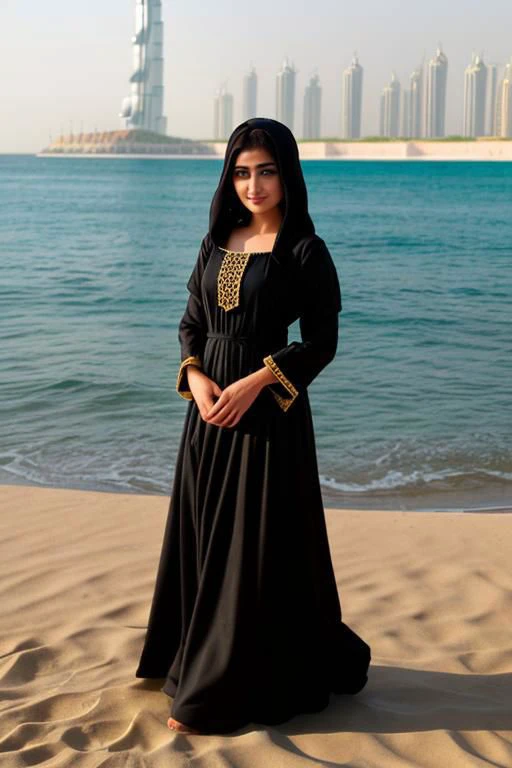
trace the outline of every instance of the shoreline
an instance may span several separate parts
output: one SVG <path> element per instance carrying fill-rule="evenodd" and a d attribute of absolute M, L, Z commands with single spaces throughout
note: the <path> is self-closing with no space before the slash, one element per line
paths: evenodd
<path fill-rule="evenodd" d="M 404 501 L 407 497 L 398 493 L 394 496 L 386 498 L 386 504 L 382 504 L 382 498 L 377 497 L 373 499 L 363 494 L 358 498 L 344 504 L 340 504 L 336 497 L 329 494 L 329 489 L 321 485 L 324 502 L 324 508 L 332 511 L 347 512 L 371 513 L 375 512 L 392 514 L 396 512 L 411 514 L 497 514 L 501 515 L 512 514 L 512 502 L 499 503 L 483 496 L 476 505 L 471 506 L 460 499 L 460 504 L 427 504 L 427 494 L 422 495 L 424 500 L 422 507 L 410 508 L 404 508 Z M 146 498 L 163 498 L 170 499 L 171 485 L 168 492 L 157 492 L 151 488 L 145 492 L 139 489 L 129 491 L 122 489 L 43 485 L 26 481 L 15 483 L 11 482 L 0 482 L 0 494 L 13 489 L 25 488 L 32 490 L 40 489 L 46 491 L 94 494 L 108 494 L 116 496 L 124 496 Z M 450 495 L 457 497 L 457 492 Z"/>
<path fill-rule="evenodd" d="M 300 160 L 353 160 L 384 161 L 409 160 L 429 161 L 489 161 L 512 162 L 512 139 L 480 137 L 475 140 L 455 140 L 437 139 L 433 140 L 353 141 L 297 141 Z M 62 137 L 56 142 L 37 153 L 35 157 L 74 157 L 114 159 L 223 159 L 227 145 L 225 141 L 196 141 L 196 151 L 182 151 L 179 144 L 163 144 L 123 141 L 115 132 L 103 135 L 101 141 L 93 141 L 86 137 Z"/>
<path fill-rule="evenodd" d="M 461 156 L 457 157 L 451 156 L 430 156 L 426 157 L 418 156 L 399 156 L 393 157 L 376 155 L 374 156 L 362 156 L 300 157 L 301 161 L 309 161 L 314 160 L 331 162 L 352 161 L 381 161 L 394 162 L 401 161 L 412 162 L 416 161 L 423 162 L 512 162 L 512 157 L 481 157 Z M 162 160 L 174 160 L 178 159 L 189 160 L 223 160 L 221 155 L 174 155 L 152 154 L 130 154 L 100 153 L 96 154 L 76 153 L 38 153 L 34 156 L 40 158 L 83 159 L 118 159 L 131 160 L 135 159 Z"/>

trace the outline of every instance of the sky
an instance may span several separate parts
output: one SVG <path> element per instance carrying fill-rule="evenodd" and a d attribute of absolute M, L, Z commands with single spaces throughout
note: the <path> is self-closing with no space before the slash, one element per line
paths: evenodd
<path fill-rule="evenodd" d="M 252 3 L 220 0 L 162 0 L 165 35 L 165 107 L 170 135 L 201 139 L 213 137 L 213 96 L 223 82 L 234 97 L 234 126 L 242 121 L 242 77 L 254 64 L 258 75 L 258 115 L 275 118 L 275 76 L 287 54 L 297 69 L 295 133 L 300 135 L 304 87 L 316 71 L 322 87 L 322 136 L 340 135 L 342 73 L 356 49 L 364 72 L 362 135 L 378 134 L 379 97 L 393 70 L 404 89 L 413 69 L 433 56 L 439 42 L 448 58 L 447 133 L 462 133 L 464 68 L 470 63 L 472 52 L 483 53 L 485 62 L 499 64 L 499 75 L 512 56 L 512 3 L 508 0 L 386 0 L 314 0 L 256 0 Z M 119 113 L 123 98 L 129 94 L 129 80 L 132 70 L 132 37 L 134 29 L 134 0 L 89 0 L 80 3 L 60 0 L 0 0 L 0 63 L 2 75 L 2 107 L 0 123 L 0 153 L 32 153 L 40 150 L 61 133 L 123 128 Z"/>

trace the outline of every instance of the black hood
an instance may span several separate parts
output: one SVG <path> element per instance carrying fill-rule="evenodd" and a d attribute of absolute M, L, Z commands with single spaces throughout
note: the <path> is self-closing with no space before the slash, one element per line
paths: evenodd
<path fill-rule="evenodd" d="M 234 189 L 232 178 L 232 171 L 245 137 L 250 130 L 256 128 L 263 129 L 270 137 L 284 192 L 280 205 L 283 213 L 283 219 L 274 245 L 273 254 L 279 261 L 301 238 L 315 234 L 314 224 L 308 212 L 307 190 L 300 163 L 297 143 L 290 129 L 281 122 L 268 118 L 251 118 L 235 128 L 228 141 L 220 181 L 211 203 L 209 219 L 209 232 L 214 244 L 224 246 L 232 230 L 249 222 L 251 214 L 240 201 Z"/>

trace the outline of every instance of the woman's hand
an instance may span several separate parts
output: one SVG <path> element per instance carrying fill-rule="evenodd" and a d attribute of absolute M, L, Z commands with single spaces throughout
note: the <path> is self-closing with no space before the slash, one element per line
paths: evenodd
<path fill-rule="evenodd" d="M 198 407 L 202 419 L 207 421 L 206 416 L 208 412 L 215 403 L 215 397 L 220 397 L 222 393 L 220 387 L 197 367 L 190 364 L 187 368 L 187 379 L 190 391 Z"/>
<path fill-rule="evenodd" d="M 209 423 L 222 427 L 232 427 L 236 425 L 240 419 L 257 397 L 263 385 L 261 377 L 254 374 L 251 374 L 234 382 L 221 391 L 220 397 L 214 405 L 210 408 L 206 414 L 205 420 Z"/>

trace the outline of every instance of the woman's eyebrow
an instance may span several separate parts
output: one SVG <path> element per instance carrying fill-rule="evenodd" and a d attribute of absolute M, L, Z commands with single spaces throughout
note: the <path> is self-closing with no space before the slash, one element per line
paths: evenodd
<path fill-rule="evenodd" d="M 269 166 L 276 166 L 275 162 L 264 162 L 262 163 L 256 164 L 255 168 L 259 168 Z M 234 170 L 241 169 L 248 170 L 249 166 L 240 165 L 236 165 Z"/>

